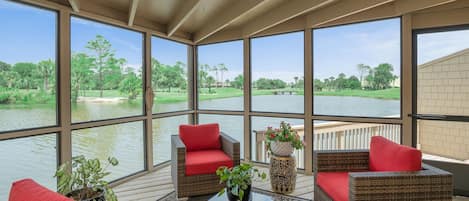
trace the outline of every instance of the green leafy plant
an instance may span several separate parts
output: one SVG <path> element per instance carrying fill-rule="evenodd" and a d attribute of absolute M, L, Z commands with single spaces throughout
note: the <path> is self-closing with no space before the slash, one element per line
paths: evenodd
<path fill-rule="evenodd" d="M 64 195 L 70 196 L 76 200 L 90 199 L 100 195 L 104 191 L 105 196 L 107 201 L 118 201 L 112 189 L 108 185 L 109 183 L 103 178 L 111 173 L 106 171 L 108 165 L 117 166 L 119 162 L 115 157 L 108 157 L 107 161 L 107 165 L 103 168 L 99 159 L 87 159 L 81 155 L 72 158 L 71 164 L 68 162 L 61 165 L 54 176 L 58 178 L 58 192 Z M 72 168 L 72 172 L 70 172 L 70 167 Z"/>
<path fill-rule="evenodd" d="M 220 179 L 220 183 L 225 183 L 227 188 L 233 195 L 238 196 L 241 201 L 244 196 L 245 192 L 252 183 L 252 179 L 259 178 L 263 180 L 266 178 L 266 174 L 263 172 L 261 173 L 258 169 L 254 168 L 251 164 L 244 163 L 237 166 L 231 168 L 225 167 L 219 167 L 216 172 Z M 222 188 L 218 194 L 218 196 L 222 195 L 225 191 L 225 188 Z"/>
<path fill-rule="evenodd" d="M 280 124 L 280 128 L 273 129 L 272 127 L 268 127 L 266 131 L 265 132 L 265 139 L 267 147 L 267 150 L 270 151 L 270 147 L 272 142 L 291 142 L 292 147 L 296 149 L 302 149 L 305 145 L 304 141 L 301 140 L 299 135 L 297 131 L 293 130 L 290 124 L 283 121 Z"/>

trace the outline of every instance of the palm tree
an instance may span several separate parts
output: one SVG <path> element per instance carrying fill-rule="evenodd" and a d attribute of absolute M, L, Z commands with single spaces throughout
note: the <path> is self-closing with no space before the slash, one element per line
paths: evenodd
<path fill-rule="evenodd" d="M 335 77 L 331 76 L 330 78 L 329 76 L 330 86 L 331 92 L 334 88 L 335 91 Z"/>
<path fill-rule="evenodd" d="M 46 92 L 49 88 L 49 80 L 54 72 L 55 64 L 51 59 L 43 61 L 42 61 L 38 63 L 37 67 L 37 71 L 40 76 L 41 74 L 41 76 L 43 80 L 43 88 Z"/>
<path fill-rule="evenodd" d="M 359 72 L 360 83 L 363 84 L 363 80 L 364 76 L 365 75 L 370 72 L 371 69 L 370 66 L 368 66 L 363 64 L 359 64 L 358 63 L 357 68 Z"/>
<path fill-rule="evenodd" d="M 209 88 L 209 93 L 212 93 L 211 88 L 212 84 L 216 82 L 214 78 L 212 77 L 214 76 L 208 76 L 206 82 L 207 80 L 208 90 Z"/>
<path fill-rule="evenodd" d="M 198 71 L 199 77 L 200 87 L 205 87 L 206 85 L 206 81 L 208 74 L 209 69 L 210 71 L 210 66 L 207 64 L 201 64 L 200 67 L 199 73 Z"/>
<path fill-rule="evenodd" d="M 294 86 L 295 84 L 295 88 L 296 86 L 297 88 L 298 82 L 299 77 L 297 76 L 294 77 L 295 82 Z"/>
<path fill-rule="evenodd" d="M 221 77 L 222 87 L 224 87 L 223 76 L 224 72 L 227 72 L 228 70 L 229 69 L 225 66 L 226 65 L 222 63 L 217 65 L 220 67 L 218 67 L 218 71 L 219 69 L 221 73 Z"/>
<path fill-rule="evenodd" d="M 210 70 L 215 72 L 215 78 L 214 79 L 215 83 L 217 83 L 219 79 L 218 78 L 218 70 L 219 70 L 217 66 L 214 66 L 211 68 L 212 69 Z M 216 84 L 216 87 L 218 87 L 218 84 Z"/>

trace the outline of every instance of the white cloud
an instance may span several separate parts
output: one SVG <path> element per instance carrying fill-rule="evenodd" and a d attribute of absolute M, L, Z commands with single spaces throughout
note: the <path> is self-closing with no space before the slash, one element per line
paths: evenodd
<path fill-rule="evenodd" d="M 134 69 L 135 71 L 136 72 L 141 69 L 142 69 L 142 64 L 124 64 L 124 67 L 127 68 L 129 67 Z"/>
<path fill-rule="evenodd" d="M 131 50 L 129 51 L 135 52 L 142 53 L 142 48 L 141 46 L 139 47 L 136 45 L 132 43 L 125 40 L 123 40 L 117 37 L 113 37 L 110 39 L 114 42 L 118 43 L 123 46 L 128 48 L 129 49 Z"/>
<path fill-rule="evenodd" d="M 72 17 L 71 19 L 72 27 L 74 22 L 75 23 L 88 26 L 92 26 L 93 28 L 97 28 L 104 29 L 109 28 L 109 25 L 106 25 L 102 23 L 96 22 L 89 20 L 78 17 Z"/>

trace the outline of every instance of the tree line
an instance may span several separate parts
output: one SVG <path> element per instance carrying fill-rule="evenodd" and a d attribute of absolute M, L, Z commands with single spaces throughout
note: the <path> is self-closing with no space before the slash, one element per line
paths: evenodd
<path fill-rule="evenodd" d="M 203 64 L 199 66 L 198 74 L 199 78 L 199 87 L 208 88 L 208 93 L 213 93 L 212 88 L 215 87 L 230 87 L 238 89 L 243 89 L 244 85 L 244 77 L 241 73 L 232 79 L 234 80 L 227 79 L 223 80 L 223 73 L 228 72 L 228 69 L 225 64 L 221 63 L 213 66 L 207 64 Z M 289 87 L 294 88 L 304 88 L 304 79 L 297 76 L 294 77 L 294 82 L 288 83 L 286 81 L 279 79 L 264 78 L 260 78 L 253 82 L 253 87 L 259 89 L 281 89 Z"/>
<path fill-rule="evenodd" d="M 351 76 L 347 77 L 344 73 L 340 73 L 337 78 L 333 76 L 326 78 L 322 80 L 318 79 L 314 79 L 313 86 L 316 91 L 324 91 L 322 90 L 332 91 L 349 89 L 353 90 L 355 89 L 378 90 L 386 89 L 392 87 L 392 82 L 398 78 L 397 76 L 393 74 L 394 69 L 392 65 L 388 63 L 382 63 L 375 67 L 371 67 L 367 65 L 363 64 L 358 64 L 357 67 L 359 77 L 355 76 Z"/>
<path fill-rule="evenodd" d="M 130 100 L 135 100 L 142 91 L 142 77 L 141 66 L 138 71 L 130 67 L 125 67 L 126 59 L 116 57 L 115 52 L 110 42 L 101 35 L 97 35 L 94 39 L 88 42 L 85 48 L 89 50 L 88 53 L 80 52 L 71 54 L 71 96 L 72 102 L 76 102 L 79 96 L 87 96 L 87 91 L 91 90 L 95 90 L 99 91 L 99 97 L 104 97 L 104 90 L 118 90 L 121 94 L 126 96 Z M 13 65 L 0 61 L 0 103 L 29 102 L 24 99 L 29 99 L 41 103 L 50 102 L 54 98 L 56 86 L 56 62 L 50 59 L 36 63 L 28 62 L 19 62 Z M 167 88 L 169 92 L 173 87 L 182 88 L 187 87 L 187 82 L 184 74 L 186 69 L 185 64 L 178 62 L 173 66 L 162 64 L 152 57 L 152 86 L 155 88 Z M 48 97 L 49 100 L 38 101 L 38 97 Z"/>
<path fill-rule="evenodd" d="M 55 71 L 55 62 L 49 59 L 37 63 L 27 62 L 19 62 L 12 65 L 5 62 L 0 61 L 0 104 L 5 104 L 19 102 L 23 102 L 27 103 L 32 101 L 41 103 L 52 102 L 56 100 L 49 94 L 55 94 L 55 86 L 56 82 Z M 21 92 L 17 89 L 22 89 L 27 92 Z"/>
<path fill-rule="evenodd" d="M 99 97 L 103 97 L 104 90 L 117 90 L 131 100 L 136 99 L 142 92 L 142 68 L 135 69 L 130 67 L 125 67 L 126 59 L 116 57 L 115 52 L 110 42 L 101 35 L 97 35 L 93 40 L 89 41 L 85 47 L 88 51 L 87 53 L 81 52 L 73 53 L 71 57 L 71 89 L 72 101 L 76 102 L 79 96 L 86 96 L 87 91 L 94 90 L 99 91 Z M 41 99 L 42 102 L 53 101 L 56 87 L 56 65 L 53 60 L 49 59 L 37 63 L 25 62 L 18 62 L 13 65 L 0 61 L 0 103 L 12 103 L 18 100 Z M 393 74 L 393 65 L 386 63 L 382 63 L 375 67 L 362 64 L 357 65 L 358 76 L 351 76 L 347 77 L 344 73 L 340 73 L 337 78 L 332 76 L 322 80 L 316 78 L 313 82 L 313 86 L 316 91 L 328 90 L 361 89 L 377 90 L 390 88 L 392 83 L 398 77 Z M 187 65 L 181 62 L 171 65 L 162 64 L 156 58 L 151 58 L 152 77 L 151 84 L 153 89 L 168 92 L 185 92 L 187 88 Z M 199 87 L 208 88 L 209 93 L 213 93 L 212 87 L 228 87 L 243 89 L 244 85 L 244 78 L 242 73 L 231 80 L 223 78 L 229 70 L 225 64 L 221 63 L 213 66 L 206 64 L 200 65 L 198 70 L 199 82 Z M 295 76 L 290 84 L 281 79 L 259 78 L 253 82 L 253 87 L 262 90 L 292 88 L 304 88 L 304 77 Z M 27 92 L 18 93 L 20 89 Z"/>

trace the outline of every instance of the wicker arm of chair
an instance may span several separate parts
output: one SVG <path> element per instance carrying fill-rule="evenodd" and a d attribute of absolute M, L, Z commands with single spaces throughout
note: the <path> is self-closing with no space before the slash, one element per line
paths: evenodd
<path fill-rule="evenodd" d="M 183 177 L 184 177 L 185 173 L 185 162 L 186 148 L 184 144 L 180 138 L 179 135 L 172 135 L 171 138 L 171 172 L 173 183 L 175 188 L 178 189 L 179 185 L 178 184 L 178 178 Z"/>
<path fill-rule="evenodd" d="M 220 132 L 220 136 L 222 148 L 225 153 L 233 160 L 233 164 L 234 166 L 239 165 L 240 161 L 240 144 L 238 141 L 233 138 L 222 132 Z"/>
<path fill-rule="evenodd" d="M 387 200 L 444 200 L 452 201 L 453 187 L 452 174 L 428 165 L 424 165 L 422 171 L 408 172 L 359 172 L 349 173 L 349 200 L 354 201 L 363 201 L 382 200 L 384 197 Z"/>
<path fill-rule="evenodd" d="M 361 171 L 368 171 L 369 151 L 367 150 L 326 150 L 322 151 L 313 151 L 313 170 L 315 173 L 322 172 L 337 172 L 342 171 L 340 172 Z"/>

